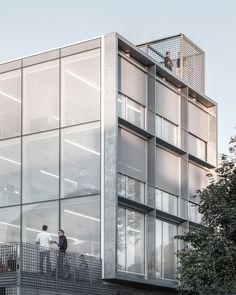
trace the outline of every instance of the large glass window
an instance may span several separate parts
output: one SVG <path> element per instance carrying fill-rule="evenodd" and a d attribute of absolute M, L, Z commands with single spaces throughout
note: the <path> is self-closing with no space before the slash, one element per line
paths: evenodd
<path fill-rule="evenodd" d="M 23 202 L 34 202 L 38 201 L 54 199 L 59 197 L 59 131 L 52 131 L 23 137 Z"/>
<path fill-rule="evenodd" d="M 167 212 L 174 215 L 178 215 L 178 197 L 174 195 L 167 192 L 156 189 L 156 208 L 163 211 Z"/>
<path fill-rule="evenodd" d="M 17 207 L 1 208 L 0 209 L 0 230 L 1 234 L 0 239 L 0 243 L 17 242 L 20 240 L 20 206 L 15 206 Z"/>
<path fill-rule="evenodd" d="M 91 121 L 100 120 L 100 49 L 96 49 L 66 57 L 61 59 L 62 73 L 62 126 L 67 126 Z"/>
<path fill-rule="evenodd" d="M 118 170 L 123 173 L 141 181 L 146 182 L 147 156 L 147 142 L 141 138 L 123 129 L 119 128 L 118 153 Z"/>
<path fill-rule="evenodd" d="M 91 123 L 78 126 L 62 129 L 62 178 L 61 183 L 62 187 L 61 191 L 62 197 L 72 197 L 83 195 L 100 194 L 100 123 Z"/>
<path fill-rule="evenodd" d="M 68 239 L 68 250 L 82 254 L 87 254 L 96 256 L 100 256 L 100 196 L 85 196 L 87 197 L 82 197 L 65 200 L 62 201 L 61 208 L 62 212 L 61 213 L 62 222 L 61 220 L 62 228 L 64 229 Z"/>
<path fill-rule="evenodd" d="M 189 116 L 188 114 L 189 121 L 188 119 L 189 130 L 190 132 L 203 140 L 207 142 L 208 141 L 209 123 L 208 114 L 204 111 L 195 105 L 189 102 L 188 104 L 188 108 Z"/>
<path fill-rule="evenodd" d="M 156 116 L 156 136 L 176 146 L 180 145 L 179 144 L 178 139 L 178 126 L 163 118 L 157 115 Z"/>
<path fill-rule="evenodd" d="M 158 82 L 156 82 L 156 112 L 159 113 L 159 114 L 177 125 L 179 125 L 180 117 L 180 95 L 165 85 Z"/>
<path fill-rule="evenodd" d="M 202 217 L 201 213 L 199 211 L 199 206 L 197 204 L 190 202 L 189 203 L 189 220 L 196 223 L 201 223 Z"/>
<path fill-rule="evenodd" d="M 144 215 L 136 211 L 123 208 L 119 207 L 118 210 L 118 220 L 117 224 L 118 230 L 118 235 L 117 239 L 118 243 L 117 248 L 117 266 L 118 270 L 124 271 L 141 274 L 144 274 L 144 265 L 145 261 L 144 256 L 144 235 L 145 237 L 144 228 Z"/>
<path fill-rule="evenodd" d="M 156 150 L 156 186 L 161 189 L 165 191 L 167 191 L 175 195 L 179 195 L 180 185 L 180 158 L 176 155 L 165 150 L 161 148 L 157 147 Z"/>
<path fill-rule="evenodd" d="M 141 105 L 137 103 L 120 93 L 119 92 L 118 103 L 118 115 L 122 118 L 123 118 L 137 126 L 144 129 L 145 127 L 145 121 L 144 116 L 145 112 L 145 108 Z"/>
<path fill-rule="evenodd" d="M 188 149 L 189 153 L 205 161 L 206 161 L 206 155 L 207 149 L 206 151 L 207 144 L 206 142 L 197 137 L 192 135 L 193 134 L 188 134 Z"/>
<path fill-rule="evenodd" d="M 5 206 L 12 205 L 20 203 L 21 195 L 21 142 L 20 137 L 16 139 L 5 140 L 0 142 L 0 206 Z"/>
<path fill-rule="evenodd" d="M 126 60 L 126 59 L 119 57 L 119 91 L 136 101 L 142 105 L 146 106 L 147 96 L 147 74 L 138 67 Z"/>
<path fill-rule="evenodd" d="M 189 163 L 189 194 L 190 198 L 196 196 L 198 190 L 201 190 L 207 187 L 208 185 L 208 179 L 207 175 L 208 171 L 204 169 L 199 166 Z"/>
<path fill-rule="evenodd" d="M 144 203 L 145 195 L 145 185 L 144 183 L 132 178 L 126 176 L 119 173 L 118 176 L 118 196 L 125 197 L 132 200 L 139 202 Z"/>
<path fill-rule="evenodd" d="M 5 138 L 19 136 L 21 133 L 21 71 L 17 70 L 2 74 L 0 74 L 0 107 L 1 105 L 0 112 L 0 139 Z"/>
<path fill-rule="evenodd" d="M 170 279 L 176 279 L 177 263 L 176 259 L 177 243 L 174 238 L 177 234 L 177 227 L 176 225 L 159 220 L 156 220 L 156 276 L 165 278 Z"/>
<path fill-rule="evenodd" d="M 59 61 L 55 60 L 24 68 L 24 72 L 23 95 L 24 99 L 23 116 L 23 130 L 24 134 L 36 132 L 40 131 L 45 130 L 53 129 L 59 127 Z"/>
<path fill-rule="evenodd" d="M 36 237 L 38 233 L 42 231 L 42 227 L 44 224 L 48 226 L 48 231 L 51 235 L 53 240 L 59 241 L 58 240 L 59 218 L 59 209 L 58 201 L 48 202 L 27 205 L 23 205 L 22 210 L 22 241 L 35 244 Z"/>

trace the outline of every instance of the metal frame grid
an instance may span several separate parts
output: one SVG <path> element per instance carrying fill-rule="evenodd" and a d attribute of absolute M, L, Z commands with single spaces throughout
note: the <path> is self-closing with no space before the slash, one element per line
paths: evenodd
<path fill-rule="evenodd" d="M 171 60 L 173 64 L 172 72 L 184 80 L 190 85 L 202 93 L 205 93 L 205 53 L 195 44 L 183 34 L 178 35 L 169 37 L 139 45 L 138 44 L 138 48 L 144 51 L 158 63 L 164 65 L 164 61 L 167 51 L 169 51 Z"/>

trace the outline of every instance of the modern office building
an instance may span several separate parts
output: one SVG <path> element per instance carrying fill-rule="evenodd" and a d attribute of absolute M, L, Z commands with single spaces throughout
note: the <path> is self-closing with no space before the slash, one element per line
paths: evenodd
<path fill-rule="evenodd" d="M 205 53 L 182 34 L 136 46 L 115 32 L 106 35 L 71 45 L 1 64 L 0 69 L 0 275 L 0 294 L 174 294 L 177 288 L 176 273 L 176 251 L 179 246 L 174 237 L 200 221 L 197 205 L 196 191 L 207 186 L 207 172 L 216 166 L 217 104 L 205 95 Z M 65 263 L 65 276 L 60 279 L 57 274 L 57 252 L 52 245 L 50 273 L 44 276 L 38 272 L 38 249 L 35 245 L 35 239 L 43 224 L 48 225 L 48 230 L 56 241 L 59 227 L 64 229 L 68 239 L 68 257 Z M 166 51 L 170 51 L 171 67 L 167 68 L 165 62 Z"/>

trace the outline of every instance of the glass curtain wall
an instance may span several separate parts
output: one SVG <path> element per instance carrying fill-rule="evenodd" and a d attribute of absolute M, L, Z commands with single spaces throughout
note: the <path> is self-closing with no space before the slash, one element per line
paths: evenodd
<path fill-rule="evenodd" d="M 1 234 L 0 243 L 19 241 L 21 236 L 24 242 L 35 243 L 37 233 L 41 231 L 43 223 L 47 225 L 54 241 L 58 239 L 57 232 L 60 227 L 64 229 L 68 240 L 68 250 L 89 255 L 100 256 L 100 111 L 100 48 L 97 48 L 56 59 L 39 63 L 39 56 L 31 59 L 36 64 L 28 65 L 21 69 L 0 74 L 0 101 L 1 105 L 0 118 L 0 224 Z"/>

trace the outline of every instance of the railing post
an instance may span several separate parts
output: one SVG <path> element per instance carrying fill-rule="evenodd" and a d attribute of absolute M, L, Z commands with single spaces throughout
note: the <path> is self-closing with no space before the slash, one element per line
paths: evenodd
<path fill-rule="evenodd" d="M 21 243 L 17 243 L 16 245 L 15 243 L 16 251 L 16 289 L 17 295 L 21 295 L 21 279 L 22 263 L 22 247 Z"/>

